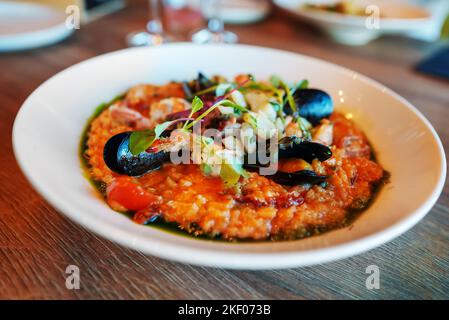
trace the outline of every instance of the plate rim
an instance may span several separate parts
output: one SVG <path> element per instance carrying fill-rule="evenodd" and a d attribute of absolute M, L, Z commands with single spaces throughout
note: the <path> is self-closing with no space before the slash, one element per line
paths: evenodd
<path fill-rule="evenodd" d="M 27 98 L 21 106 L 14 121 L 12 138 L 14 155 L 21 170 L 36 191 L 49 203 L 62 214 L 83 227 L 107 239 L 136 250 L 162 258 L 183 263 L 204 266 L 234 269 L 258 270 L 277 269 L 315 265 L 345 258 L 365 252 L 392 240 L 411 228 L 429 212 L 438 199 L 443 189 L 446 177 L 446 158 L 443 146 L 437 132 L 420 111 L 404 98 L 377 81 L 352 70 L 321 59 L 295 52 L 258 46 L 237 44 L 239 45 L 207 45 L 215 47 L 238 47 L 243 49 L 264 50 L 281 53 L 286 53 L 315 61 L 325 65 L 330 65 L 342 72 L 353 75 L 357 75 L 358 79 L 377 89 L 382 90 L 401 102 L 401 106 L 414 113 L 430 132 L 439 152 L 440 168 L 439 167 L 440 176 L 429 197 L 416 209 L 399 221 L 374 234 L 340 244 L 322 248 L 283 252 L 271 252 L 255 253 L 222 251 L 209 248 L 196 248 L 188 246 L 182 246 L 163 241 L 159 241 L 150 245 L 145 241 L 129 241 L 129 234 L 121 229 L 112 225 L 102 224 L 100 220 L 80 215 L 78 211 L 65 204 L 63 199 L 53 196 L 51 190 L 35 179 L 26 162 L 20 155 L 17 127 L 25 113 L 30 106 L 29 102 L 47 82 L 61 75 L 82 64 L 109 56 L 122 54 L 126 51 L 137 50 L 150 50 L 154 48 L 127 48 L 99 55 L 79 62 L 57 73 L 38 86 Z M 161 46 L 202 46 L 189 43 L 174 43 Z M 176 254 L 169 253 L 175 249 Z"/>

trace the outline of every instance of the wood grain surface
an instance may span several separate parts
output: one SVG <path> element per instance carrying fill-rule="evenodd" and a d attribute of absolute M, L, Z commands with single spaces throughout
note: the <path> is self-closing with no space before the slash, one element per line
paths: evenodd
<path fill-rule="evenodd" d="M 367 253 L 325 265 L 276 271 L 237 271 L 198 267 L 171 262 L 130 250 L 101 238 L 66 219 L 35 192 L 19 170 L 12 151 L 11 134 L 14 117 L 25 98 L 43 81 L 72 64 L 103 53 L 126 47 L 124 39 L 128 32 L 141 28 L 145 23 L 145 1 L 136 1 L 123 10 L 84 26 L 65 42 L 51 47 L 25 52 L 0 55 L 0 299 L 174 299 L 178 298 L 195 299 L 213 298 L 282 299 L 432 298 L 437 299 L 449 298 L 449 190 L 447 182 L 440 199 L 430 213 L 414 228 L 395 240 Z M 414 72 L 413 66 L 436 46 L 401 38 L 383 38 L 363 47 L 347 47 L 335 44 L 313 30 L 292 20 L 282 12 L 276 10 L 266 21 L 254 25 L 228 27 L 239 34 L 240 42 L 284 49 L 314 56 L 353 69 L 377 80 L 396 91 L 417 106 L 436 128 L 447 151 L 449 147 L 449 83 Z M 68 290 L 65 285 L 65 269 L 69 264 L 80 267 L 81 285 L 80 290 Z M 380 267 L 380 290 L 368 290 L 365 285 L 366 267 L 373 264 Z"/>

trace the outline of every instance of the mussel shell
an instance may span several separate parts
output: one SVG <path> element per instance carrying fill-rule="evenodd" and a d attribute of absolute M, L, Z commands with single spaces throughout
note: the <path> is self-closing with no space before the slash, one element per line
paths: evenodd
<path fill-rule="evenodd" d="M 182 82 L 182 86 L 185 97 L 186 100 L 191 101 L 192 101 L 193 97 L 192 89 L 190 88 L 188 83 L 186 82 Z"/>
<path fill-rule="evenodd" d="M 295 101 L 297 109 L 297 115 L 305 118 L 313 124 L 317 124 L 321 119 L 328 117 L 332 114 L 334 110 L 334 106 L 333 101 L 329 94 L 323 91 L 318 89 L 298 89 L 293 93 L 293 97 Z M 288 103 L 286 103 L 283 109 L 285 113 L 290 115 L 295 114 Z"/>
<path fill-rule="evenodd" d="M 104 160 L 107 166 L 114 172 L 131 176 L 139 176 L 149 172 L 160 168 L 163 163 L 169 159 L 169 153 L 161 151 L 157 152 L 147 152 L 145 151 L 137 155 L 132 154 L 129 149 L 129 139 L 132 132 L 123 132 L 110 138 L 105 145 L 103 155 Z"/>
<path fill-rule="evenodd" d="M 284 185 L 290 186 L 301 185 L 319 185 L 325 183 L 327 177 L 322 175 L 318 175 L 315 171 L 309 170 L 300 170 L 295 172 L 288 172 L 278 171 L 272 175 L 265 175 L 265 177 L 279 184 Z M 257 165 L 251 165 L 245 164 L 244 168 L 250 171 L 257 172 L 261 167 Z"/>
<path fill-rule="evenodd" d="M 279 151 L 278 158 L 299 158 L 311 163 L 315 158 L 322 162 L 332 157 L 332 152 L 330 148 L 322 144 L 308 141 L 302 141 L 295 137 L 285 137 L 279 141 Z"/>
<path fill-rule="evenodd" d="M 199 72 L 197 78 L 191 82 L 191 88 L 192 92 L 198 92 L 208 88 L 214 85 L 214 82 L 207 77 L 201 72 Z"/>
<path fill-rule="evenodd" d="M 200 73 L 199 71 L 197 80 L 200 87 L 199 89 L 202 90 L 206 89 L 214 85 L 214 82 L 212 81 L 201 72 Z"/>
<path fill-rule="evenodd" d="M 215 85 L 216 83 L 204 75 L 203 73 L 199 72 L 197 78 L 191 81 L 182 83 L 183 92 L 186 100 L 192 101 L 196 93 L 202 91 Z M 210 99 L 214 99 L 214 91 L 208 93 L 202 94 L 201 97 L 203 101 Z M 188 112 L 187 115 L 181 117 L 188 117 Z"/>
<path fill-rule="evenodd" d="M 289 173 L 280 171 L 270 177 L 273 181 L 279 184 L 290 186 L 299 185 L 319 185 L 325 183 L 327 176 L 319 175 L 315 172 L 311 170 L 302 170 L 298 171 Z"/>

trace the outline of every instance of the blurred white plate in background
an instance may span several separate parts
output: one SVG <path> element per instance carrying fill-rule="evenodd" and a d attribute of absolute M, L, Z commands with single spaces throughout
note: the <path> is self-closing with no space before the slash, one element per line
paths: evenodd
<path fill-rule="evenodd" d="M 271 7 L 269 1 L 265 0 L 227 0 L 222 2 L 222 6 L 218 13 L 225 23 L 230 24 L 245 24 L 254 23 L 259 21 L 263 19 L 269 14 Z"/>
<path fill-rule="evenodd" d="M 420 32 L 430 26 L 432 16 L 424 7 L 413 5 L 405 1 L 377 0 L 355 0 L 359 6 L 364 8 L 374 5 L 380 9 L 379 29 L 367 27 L 367 23 L 372 26 L 370 17 L 338 13 L 323 10 L 313 9 L 305 7 L 306 4 L 331 4 L 341 1 L 327 0 L 316 1 L 306 0 L 274 0 L 274 3 L 279 7 L 291 13 L 299 20 L 306 22 L 315 26 L 322 30 L 336 41 L 348 45 L 362 45 L 385 34 L 409 34 L 413 32 Z"/>
<path fill-rule="evenodd" d="M 0 51 L 13 51 L 29 49 L 53 44 L 62 40 L 70 35 L 73 30 L 66 27 L 65 22 L 66 17 L 64 12 L 40 4 L 0 1 Z"/>

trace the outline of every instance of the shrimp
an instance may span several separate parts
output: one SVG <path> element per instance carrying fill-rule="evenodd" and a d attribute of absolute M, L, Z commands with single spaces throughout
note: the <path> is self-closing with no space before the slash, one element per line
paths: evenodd
<path fill-rule="evenodd" d="M 154 126 L 159 123 L 163 121 L 169 114 L 182 111 L 187 109 L 191 109 L 191 104 L 183 98 L 169 98 L 161 100 L 152 104 L 149 109 L 149 119 L 152 125 Z"/>
<path fill-rule="evenodd" d="M 295 136 L 299 138 L 300 138 L 303 136 L 303 132 L 302 131 L 299 127 L 297 123 L 294 121 L 290 121 L 285 127 L 285 135 L 288 136 Z"/>
<path fill-rule="evenodd" d="M 181 83 L 168 83 L 168 84 L 161 86 L 142 84 L 135 86 L 130 89 L 126 95 L 126 102 L 129 108 L 133 109 L 142 113 L 145 114 L 149 108 L 153 103 L 158 102 L 165 98 L 174 97 L 184 98 L 185 95 Z"/>
<path fill-rule="evenodd" d="M 151 122 L 147 117 L 142 116 L 142 114 L 134 110 L 127 107 L 121 103 L 116 103 L 109 108 L 110 115 L 113 121 L 119 124 L 126 125 L 134 128 L 138 130 L 150 129 L 152 127 Z"/>
<path fill-rule="evenodd" d="M 326 120 L 322 120 L 321 124 L 314 132 L 312 141 L 323 144 L 327 146 L 328 146 L 332 145 L 333 139 L 333 125 L 329 120 L 325 119 Z"/>

